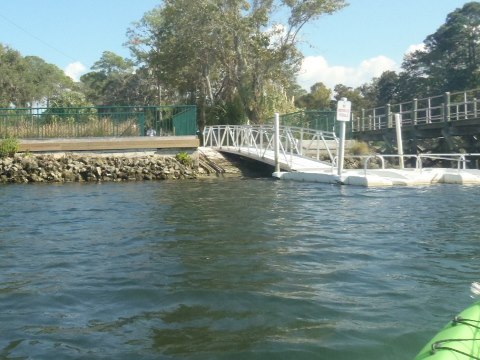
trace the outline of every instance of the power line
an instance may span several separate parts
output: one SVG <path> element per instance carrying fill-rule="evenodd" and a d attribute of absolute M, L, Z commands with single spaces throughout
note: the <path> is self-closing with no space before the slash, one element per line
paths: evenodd
<path fill-rule="evenodd" d="M 12 25 L 25 33 L 39 42 L 53 50 L 59 54 L 73 61 L 77 61 L 77 59 L 75 59 L 69 55 L 55 47 L 27 30 L 13 21 L 4 16 L 4 15 L 0 14 L 0 17 Z"/>

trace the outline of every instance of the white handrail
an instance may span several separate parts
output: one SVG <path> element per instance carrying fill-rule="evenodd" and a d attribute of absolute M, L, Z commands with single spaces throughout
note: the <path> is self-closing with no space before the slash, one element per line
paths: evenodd
<path fill-rule="evenodd" d="M 267 151 L 274 151 L 274 129 L 272 125 L 217 125 L 204 127 L 204 146 L 221 149 L 226 147 L 233 148 L 238 152 L 246 152 L 254 155 L 260 158 L 264 158 Z M 280 126 L 280 156 L 284 162 L 292 166 L 293 156 L 303 156 L 307 152 L 315 152 L 318 161 L 321 150 L 326 151 L 331 161 L 333 161 L 333 155 L 331 150 L 329 149 L 327 141 L 332 140 L 338 144 L 338 139 L 334 132 L 330 132 L 296 127 L 284 126 Z"/>

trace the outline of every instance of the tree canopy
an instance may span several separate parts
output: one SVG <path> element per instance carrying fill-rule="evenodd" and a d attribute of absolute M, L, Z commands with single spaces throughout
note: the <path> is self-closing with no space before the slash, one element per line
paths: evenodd
<path fill-rule="evenodd" d="M 446 22 L 436 32 L 428 36 L 424 41 L 424 49 L 415 52 L 406 57 L 402 67 L 405 73 L 413 82 L 437 92 L 461 90 L 468 88 L 474 88 L 480 85 L 480 71 L 479 67 L 480 55 L 479 39 L 480 33 L 480 2 L 471 2 L 447 15 Z"/>
<path fill-rule="evenodd" d="M 54 65 L 46 63 L 43 59 L 35 56 L 30 56 L 24 57 L 17 51 L 1 44 L 0 45 L 0 107 L 7 107 L 11 106 L 20 107 L 27 107 L 36 102 L 41 102 L 51 97 L 60 93 L 66 89 L 70 89 L 74 87 L 73 81 L 65 75 L 63 71 Z"/>
<path fill-rule="evenodd" d="M 148 12 L 128 30 L 126 46 L 131 50 L 132 60 L 106 50 L 83 77 L 76 84 L 57 67 L 35 56 L 23 56 L 16 50 L 0 44 L 0 107 L 27 107 L 49 99 L 52 105 L 66 103 L 77 92 L 84 93 L 85 103 L 99 105 L 159 105 L 167 103 L 197 104 L 199 111 L 199 127 L 209 123 L 258 123 L 273 116 L 274 112 L 288 113 L 303 109 L 335 109 L 335 100 L 345 97 L 352 101 L 353 109 L 370 108 L 439 94 L 445 91 L 458 91 L 480 87 L 480 2 L 472 1 L 448 14 L 445 23 L 423 41 L 423 48 L 406 55 L 399 72 L 389 71 L 356 88 L 337 83 L 333 91 L 320 82 L 315 83 L 308 93 L 297 84 L 296 77 L 303 58 L 298 46 L 301 32 L 304 26 L 325 14 L 332 14 L 348 5 L 344 0 L 198 0 L 193 4 L 190 0 L 164 0 L 161 5 Z"/>
<path fill-rule="evenodd" d="M 295 76 L 303 58 L 297 48 L 298 34 L 305 24 L 316 19 L 323 14 L 333 13 L 346 5 L 345 0 L 286 0 L 275 2 L 271 0 L 246 1 L 242 0 L 197 0 L 194 7 L 190 0 L 165 0 L 163 5 L 146 14 L 138 24 L 129 30 L 129 45 L 138 62 L 151 69 L 154 77 L 158 83 L 200 107 L 201 125 L 205 124 L 207 109 L 214 110 L 216 114 L 224 112 L 234 104 L 242 116 L 255 123 L 266 117 L 273 115 L 271 103 L 275 103 L 275 108 L 293 108 L 292 95 L 288 91 L 293 88 Z M 279 6 L 288 12 L 286 24 L 281 26 L 272 20 L 274 12 Z"/>

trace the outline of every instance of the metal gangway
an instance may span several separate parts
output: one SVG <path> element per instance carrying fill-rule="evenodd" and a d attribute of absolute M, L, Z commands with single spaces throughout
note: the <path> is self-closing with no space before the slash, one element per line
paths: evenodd
<path fill-rule="evenodd" d="M 281 169 L 287 171 L 301 171 L 319 169 L 331 169 L 336 164 L 336 154 L 332 151 L 338 148 L 339 140 L 335 133 L 326 131 L 290 126 L 280 126 L 279 161 Z M 204 127 L 204 146 L 213 148 L 219 151 L 236 154 L 275 166 L 274 125 L 216 125 Z"/>

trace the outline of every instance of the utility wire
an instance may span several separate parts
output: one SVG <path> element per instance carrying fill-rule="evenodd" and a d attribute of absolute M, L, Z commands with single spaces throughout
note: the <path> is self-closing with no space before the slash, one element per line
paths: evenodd
<path fill-rule="evenodd" d="M 75 59 L 69 55 L 50 44 L 32 33 L 27 30 L 13 21 L 4 16 L 4 15 L 0 14 L 0 18 L 3 18 L 4 20 L 33 38 L 41 43 L 46 46 L 55 51 L 61 55 L 73 61 L 77 61 L 77 59 Z"/>

